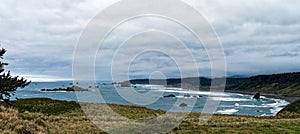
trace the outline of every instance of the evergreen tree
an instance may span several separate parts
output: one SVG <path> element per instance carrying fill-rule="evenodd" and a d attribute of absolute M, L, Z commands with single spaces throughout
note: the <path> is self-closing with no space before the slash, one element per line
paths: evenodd
<path fill-rule="evenodd" d="M 0 48 L 0 100 L 9 100 L 12 94 L 13 96 L 17 88 L 23 88 L 28 85 L 30 84 L 30 80 L 29 82 L 23 78 L 18 76 L 13 77 L 12 75 L 11 77 L 10 71 L 6 72 L 4 71 L 4 67 L 8 65 L 8 63 L 5 63 L 1 61 L 3 58 L 3 56 L 6 52 L 6 50 L 2 48 L 1 50 Z"/>

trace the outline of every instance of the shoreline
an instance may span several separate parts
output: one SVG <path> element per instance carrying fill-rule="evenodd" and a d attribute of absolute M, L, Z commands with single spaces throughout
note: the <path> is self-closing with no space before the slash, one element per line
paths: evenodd
<path fill-rule="evenodd" d="M 290 103 L 292 103 L 298 100 L 300 100 L 300 97 L 288 97 L 281 95 L 276 94 L 266 93 L 259 92 L 260 93 L 260 96 L 263 96 L 269 98 L 279 99 L 284 100 Z M 247 95 L 256 95 L 254 94 L 259 93 L 257 92 L 244 91 L 230 90 L 224 90 L 224 93 L 237 93 Z M 166 86 L 169 88 L 178 88 L 180 87 L 172 86 Z M 211 91 L 209 90 L 195 90 L 198 91 Z M 191 90 L 193 90 L 192 88 Z"/>
<path fill-rule="evenodd" d="M 272 94 L 260 93 L 261 96 L 264 96 L 268 98 L 281 99 L 286 101 L 290 103 L 292 103 L 298 100 L 300 100 L 300 97 L 288 97 L 280 95 L 274 94 Z M 232 93 L 238 93 L 248 95 L 254 95 L 259 92 L 240 91 L 232 90 L 226 90 L 223 92 Z"/>

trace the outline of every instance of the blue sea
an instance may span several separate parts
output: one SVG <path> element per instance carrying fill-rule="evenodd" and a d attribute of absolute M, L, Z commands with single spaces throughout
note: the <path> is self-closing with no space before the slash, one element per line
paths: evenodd
<path fill-rule="evenodd" d="M 152 85 L 137 85 L 136 88 L 124 87 L 117 87 L 116 85 L 108 84 L 96 84 L 85 85 L 91 90 L 84 92 L 49 92 L 41 91 L 41 89 L 66 88 L 72 86 L 73 82 L 33 82 L 28 86 L 22 89 L 18 89 L 15 95 L 11 99 L 22 98 L 49 98 L 57 100 L 77 101 L 84 102 L 99 102 L 104 103 L 141 105 L 153 109 L 159 109 L 174 112 L 185 112 L 186 109 L 189 109 L 193 112 L 203 112 L 206 102 L 220 102 L 217 107 L 217 109 L 212 113 L 221 114 L 252 115 L 253 116 L 273 116 L 277 113 L 289 103 L 284 100 L 269 98 L 262 96 L 260 100 L 252 99 L 252 95 L 248 95 L 233 93 L 226 93 L 194 91 L 178 88 L 166 88 Z M 186 108 L 182 107 L 178 102 L 178 100 L 187 102 Z M 148 95 L 146 94 L 152 92 L 158 96 L 139 96 L 138 94 Z M 177 96 L 168 98 L 163 97 L 171 94 Z M 192 106 L 189 102 L 194 102 Z M 148 97 L 151 99 L 145 99 Z"/>

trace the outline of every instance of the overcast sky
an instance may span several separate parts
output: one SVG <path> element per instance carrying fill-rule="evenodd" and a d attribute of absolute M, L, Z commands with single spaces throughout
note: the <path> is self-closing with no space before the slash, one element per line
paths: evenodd
<path fill-rule="evenodd" d="M 20 75 L 34 81 L 65 80 L 72 80 L 72 63 L 74 50 L 78 40 L 83 30 L 90 20 L 105 8 L 116 2 L 118 0 L 61 0 L 57 1 L 49 0 L 28 0 L 24 1 L 18 0 L 1 0 L 0 9 L 0 42 L 1 46 L 8 50 L 4 60 L 10 64 L 6 69 L 10 70 L 15 75 Z M 246 75 L 267 74 L 287 72 L 300 72 L 300 1 L 296 0 L 225 0 L 185 0 L 185 2 L 196 9 L 205 17 L 215 30 L 218 35 L 223 47 L 226 58 L 227 70 L 227 75 Z M 150 27 L 152 29 L 159 29 L 181 37 L 184 43 L 190 44 L 193 49 L 191 50 L 197 64 L 201 76 L 210 76 L 210 64 L 204 50 L 193 36 L 178 25 L 159 18 L 145 18 L 130 21 L 123 24 L 116 28 L 107 39 L 106 43 L 101 47 L 96 62 L 96 75 L 102 80 L 108 80 L 110 77 L 110 66 L 106 64 L 111 62 L 113 53 L 116 48 L 113 44 L 120 42 L 119 40 L 131 35 L 131 31 L 146 30 Z M 145 52 L 132 61 L 130 71 L 132 78 L 140 78 L 149 77 L 153 72 L 158 71 L 164 72 L 166 77 L 179 77 L 176 63 L 168 56 L 158 52 Z M 146 35 L 138 37 L 131 41 L 132 45 L 123 49 L 120 55 L 126 55 L 125 52 L 136 53 L 137 44 L 146 43 L 154 43 L 153 40 L 147 42 Z M 177 50 L 176 57 L 180 57 L 183 62 L 190 56 L 184 55 L 181 51 L 180 47 L 171 47 L 167 44 L 172 44 L 176 42 L 158 42 L 157 45 L 163 47 L 164 49 Z M 118 67 L 121 68 L 127 63 L 118 61 Z M 188 70 L 188 67 L 182 67 Z M 186 65 L 189 66 L 188 61 Z"/>

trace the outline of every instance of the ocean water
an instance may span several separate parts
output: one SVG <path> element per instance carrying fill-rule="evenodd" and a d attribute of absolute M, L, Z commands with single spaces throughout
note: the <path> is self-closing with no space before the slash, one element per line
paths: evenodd
<path fill-rule="evenodd" d="M 109 84 L 96 86 L 92 84 L 86 84 L 86 87 L 90 87 L 91 91 L 83 92 L 46 92 L 39 89 L 47 89 L 68 87 L 73 84 L 70 82 L 32 82 L 30 85 L 23 89 L 18 89 L 15 95 L 11 99 L 20 98 L 49 98 L 58 100 L 62 100 L 86 102 L 95 102 L 119 104 L 131 104 L 144 106 L 153 109 L 158 109 L 175 112 L 182 112 L 191 110 L 193 112 L 201 112 L 207 102 L 220 102 L 217 108 L 213 113 L 222 114 L 252 115 L 255 116 L 273 116 L 288 104 L 290 104 L 287 101 L 278 99 L 262 97 L 258 100 L 251 98 L 253 96 L 234 93 L 221 93 L 213 92 L 215 93 L 207 92 L 186 90 L 178 88 L 166 88 L 158 86 L 144 85 L 139 85 L 135 88 L 115 88 L 115 86 Z M 177 97 L 171 98 L 166 98 L 162 96 L 174 94 Z M 181 102 L 186 102 L 187 106 L 183 107 L 180 107 Z M 148 95 L 151 91 L 154 95 Z M 141 94 L 141 96 L 137 94 Z M 186 95 L 190 95 L 190 97 Z"/>

